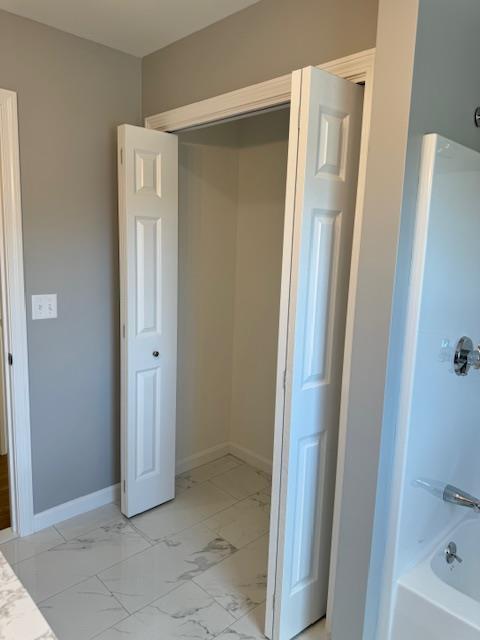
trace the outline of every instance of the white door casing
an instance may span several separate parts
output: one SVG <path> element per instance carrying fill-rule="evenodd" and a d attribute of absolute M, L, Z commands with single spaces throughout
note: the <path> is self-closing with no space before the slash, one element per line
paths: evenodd
<path fill-rule="evenodd" d="M 121 125 L 118 130 L 119 213 L 121 314 L 121 415 L 122 511 L 128 518 L 174 498 L 176 400 L 178 229 L 178 141 L 176 136 L 129 125 Z"/>
<path fill-rule="evenodd" d="M 277 403 L 275 438 L 273 492 L 272 514 L 278 513 L 278 523 L 273 523 L 270 541 L 266 628 L 267 635 L 277 640 L 288 640 L 326 613 L 343 358 L 350 261 L 356 197 L 363 99 L 362 87 L 312 67 L 294 73 L 292 80 L 292 112 L 287 183 L 284 261 L 291 261 L 290 287 L 283 287 L 281 307 L 288 306 L 288 320 L 284 403 Z M 279 343 L 279 367 L 285 361 L 284 344 Z M 278 379 L 284 379 L 283 371 L 279 370 Z M 291 129 L 297 123 L 298 133 Z"/>

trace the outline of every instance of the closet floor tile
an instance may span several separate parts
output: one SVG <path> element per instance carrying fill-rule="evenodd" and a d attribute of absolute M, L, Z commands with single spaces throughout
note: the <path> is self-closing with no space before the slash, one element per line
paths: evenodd
<path fill-rule="evenodd" d="M 222 510 L 232 506 L 236 501 L 231 495 L 214 486 L 208 481 L 181 493 L 174 500 L 133 518 L 131 523 L 152 540 L 160 540 L 194 525 Z"/>
<path fill-rule="evenodd" d="M 326 630 L 325 625 L 325 619 L 324 619 L 309 627 L 309 628 L 302 633 L 297 636 L 295 640 L 329 640 L 329 636 Z"/>
<path fill-rule="evenodd" d="M 184 473 L 178 475 L 176 479 L 176 485 L 179 490 L 187 489 L 209 480 L 238 466 L 244 464 L 240 460 L 229 454 L 212 462 L 195 468 Z"/>
<path fill-rule="evenodd" d="M 221 563 L 209 569 L 193 580 L 200 586 L 237 619 L 242 617 L 246 613 L 265 601 L 266 595 L 267 564 L 268 558 L 268 534 L 240 549 L 236 554 Z"/>
<path fill-rule="evenodd" d="M 41 603 L 39 608 L 49 623 L 59 640 L 88 640 L 128 616 L 127 612 L 97 578 L 93 577 L 86 580 Z"/>
<path fill-rule="evenodd" d="M 265 640 L 264 632 L 265 618 L 265 604 L 262 604 L 249 612 L 234 623 L 218 636 L 216 640 Z"/>
<path fill-rule="evenodd" d="M 99 578 L 131 614 L 193 578 L 234 554 L 237 550 L 230 543 L 216 536 L 213 532 L 203 525 L 197 526 L 169 538 L 139 554 L 100 573 Z"/>
<path fill-rule="evenodd" d="M 233 620 L 232 616 L 219 605 L 198 586 L 190 582 L 181 586 L 97 637 L 96 640 L 118 640 L 122 639 L 135 640 L 172 640 L 181 639 L 210 640 L 215 637 L 231 624 Z"/>
<path fill-rule="evenodd" d="M 239 500 L 247 497 L 264 489 L 269 486 L 270 480 L 268 475 L 247 465 L 242 465 L 212 479 L 211 483 L 227 492 Z"/>
<path fill-rule="evenodd" d="M 253 495 L 218 513 L 205 521 L 204 524 L 220 537 L 226 539 L 233 545 L 238 548 L 242 547 L 258 538 L 269 530 L 270 500 L 269 496 L 261 493 Z"/>

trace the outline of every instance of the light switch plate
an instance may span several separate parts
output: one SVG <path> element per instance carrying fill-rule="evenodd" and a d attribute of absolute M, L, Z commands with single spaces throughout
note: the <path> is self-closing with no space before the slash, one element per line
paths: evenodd
<path fill-rule="evenodd" d="M 57 318 L 57 294 L 42 294 L 38 295 L 32 295 L 32 320 L 45 319 L 50 319 Z"/>

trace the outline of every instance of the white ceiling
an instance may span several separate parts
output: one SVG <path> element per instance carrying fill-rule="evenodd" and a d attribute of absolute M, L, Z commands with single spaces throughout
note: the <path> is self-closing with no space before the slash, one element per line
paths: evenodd
<path fill-rule="evenodd" d="M 140 57 L 152 52 L 245 8 L 260 0 L 0 0 L 0 8 L 16 14 Z"/>

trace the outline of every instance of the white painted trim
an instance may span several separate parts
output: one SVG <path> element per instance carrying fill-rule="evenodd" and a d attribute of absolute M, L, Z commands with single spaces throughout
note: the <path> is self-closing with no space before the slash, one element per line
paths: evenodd
<path fill-rule="evenodd" d="M 17 106 L 16 92 L 0 89 L 0 202 L 2 222 L 0 226 L 0 261 L 5 368 L 6 408 L 8 419 L 9 459 L 11 490 L 11 517 L 13 530 L 23 537 L 33 532 L 33 499 L 31 453 L 30 408 L 26 316 L 23 251 Z M 8 352 L 13 354 L 13 367 L 7 364 Z"/>
<path fill-rule="evenodd" d="M 214 461 L 228 454 L 232 454 L 247 464 L 271 474 L 272 468 L 272 461 L 258 454 L 251 450 L 233 442 L 225 442 L 220 444 L 179 460 L 176 463 L 176 473 L 177 475 Z"/>
<path fill-rule="evenodd" d="M 59 505 L 34 515 L 34 531 L 36 532 L 68 519 L 85 513 L 108 504 L 114 503 L 118 503 L 120 499 L 120 484 L 116 484 Z"/>
<path fill-rule="evenodd" d="M 404 344 L 403 351 L 395 451 L 393 463 L 392 485 L 383 574 L 382 578 L 383 586 L 380 602 L 377 638 L 390 638 L 393 608 L 396 591 L 396 564 L 401 508 L 405 487 L 407 454 L 413 395 L 413 387 L 418 338 L 418 333 L 428 235 L 435 164 L 438 141 L 438 134 L 426 134 L 423 138 L 413 246 Z"/>
<path fill-rule="evenodd" d="M 17 538 L 18 537 L 11 527 L 8 528 L 0 531 L 0 544 L 2 544 L 10 541 Z"/>
<path fill-rule="evenodd" d="M 339 441 L 332 540 L 332 547 L 326 629 L 330 632 L 333 597 L 335 592 L 336 560 L 338 553 L 339 522 L 346 453 L 346 437 L 348 422 L 348 402 L 351 374 L 351 361 L 357 292 L 361 234 L 363 225 L 366 171 L 371 118 L 375 56 L 375 48 L 317 66 L 319 68 L 354 82 L 365 84 L 365 90 L 355 220 L 352 247 L 351 269 L 347 310 L 340 418 L 339 423 Z M 249 113 L 262 109 L 266 109 L 290 102 L 291 98 L 292 74 L 288 75 L 145 118 L 145 127 L 171 132 Z M 288 317 L 288 308 L 280 310 L 279 345 L 283 339 L 286 345 Z M 278 403 L 284 404 L 285 400 L 283 388 L 283 368 L 279 366 L 278 371 L 282 378 L 277 379 L 276 409 L 278 413 Z M 267 595 L 267 609 L 266 632 L 271 634 L 272 628 L 273 592 Z M 278 537 L 278 513 L 271 513 L 270 550 L 273 538 Z M 272 485 L 272 505 L 278 504 L 280 487 Z M 281 450 L 274 452 L 274 464 L 281 464 Z M 273 569 L 276 559 L 269 553 L 269 571 Z M 283 424 L 275 424 L 275 432 L 283 428 Z M 287 206 L 285 224 L 289 223 Z M 282 288 L 286 276 L 282 272 Z M 276 442 L 281 442 L 283 438 L 276 437 Z"/>
<path fill-rule="evenodd" d="M 61 504 L 39 513 L 33 516 L 33 532 L 37 532 L 51 526 L 68 519 L 85 513 L 111 503 L 118 503 L 120 499 L 120 484 L 116 484 L 109 487 Z M 177 474 L 185 472 L 218 459 L 230 453 L 246 463 L 269 473 L 271 472 L 271 462 L 252 451 L 234 443 L 226 442 L 177 461 L 176 470 Z M 12 529 L 0 532 L 0 544 L 16 537 Z"/>
<path fill-rule="evenodd" d="M 229 453 L 230 451 L 230 444 L 226 442 L 201 451 L 197 453 L 176 461 L 176 473 L 177 475 L 213 461 Z"/>
<path fill-rule="evenodd" d="M 350 392 L 353 340 L 359 270 L 361 237 L 363 228 L 364 208 L 368 146 L 370 134 L 374 75 L 374 57 L 364 69 L 364 78 L 365 86 L 358 179 L 354 230 L 353 237 L 345 337 L 340 415 L 335 497 L 332 533 L 332 545 L 327 606 L 326 627 L 328 633 L 331 628 L 331 618 L 333 610 L 333 595 L 335 591 L 336 567 L 338 552 L 341 506 L 345 465 L 348 418 L 348 400 Z"/>
<path fill-rule="evenodd" d="M 225 119 L 252 112 L 273 107 L 290 102 L 291 94 L 291 73 L 286 75 L 217 96 L 191 104 L 150 116 L 145 118 L 145 127 L 151 129 L 172 132 L 194 126 Z M 323 64 L 317 67 L 354 82 L 361 82 L 365 80 L 366 72 L 374 66 L 375 49 L 371 49 Z"/>
<path fill-rule="evenodd" d="M 286 407 L 286 378 L 288 337 L 288 319 L 290 300 L 290 284 L 292 268 L 294 223 L 299 135 L 299 126 L 301 95 L 301 72 L 295 72 L 292 76 L 292 98 L 290 112 L 290 125 L 284 221 L 284 228 L 281 281 L 277 357 L 277 374 L 276 383 L 273 463 L 272 468 L 281 468 L 284 442 L 283 436 Z M 275 581 L 267 580 L 265 627 L 265 635 L 269 638 L 273 638 L 274 611 L 277 573 L 277 553 L 280 527 L 280 513 L 281 473 L 272 473 L 272 486 L 269 540 L 268 575 L 275 577 Z"/>
<path fill-rule="evenodd" d="M 229 445 L 229 453 L 255 468 L 265 472 L 271 474 L 272 470 L 272 461 L 258 454 L 251 450 L 235 443 L 231 442 Z"/>

